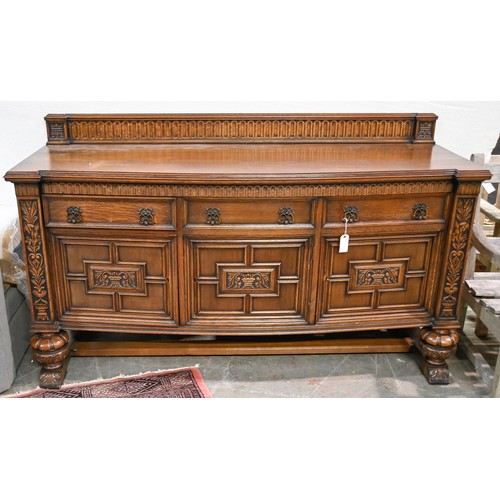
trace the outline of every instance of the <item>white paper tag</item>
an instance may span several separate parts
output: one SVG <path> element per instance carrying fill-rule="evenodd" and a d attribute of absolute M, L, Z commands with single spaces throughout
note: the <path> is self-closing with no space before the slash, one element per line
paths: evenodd
<path fill-rule="evenodd" d="M 346 253 L 348 250 L 349 240 L 349 236 L 348 234 L 344 234 L 340 236 L 339 249 L 339 253 Z"/>
<path fill-rule="evenodd" d="M 487 182 L 486 182 L 482 185 L 486 192 L 489 194 L 493 193 L 496 189 L 491 183 Z"/>

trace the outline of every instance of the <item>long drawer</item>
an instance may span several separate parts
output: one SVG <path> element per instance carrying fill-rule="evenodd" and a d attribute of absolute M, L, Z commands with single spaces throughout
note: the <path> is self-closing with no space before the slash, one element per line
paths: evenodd
<path fill-rule="evenodd" d="M 301 224 L 312 225 L 312 200 L 278 199 L 274 200 L 250 199 L 235 200 L 221 199 L 212 199 L 200 200 L 187 201 L 187 225 L 268 225 L 287 226 Z"/>
<path fill-rule="evenodd" d="M 171 229 L 175 227 L 175 216 L 174 199 L 170 198 L 124 197 L 126 198 L 57 196 L 44 196 L 46 222 L 47 226 L 71 226 L 113 227 Z"/>
<path fill-rule="evenodd" d="M 365 222 L 369 223 L 383 221 L 441 221 L 445 219 L 446 196 L 435 196 L 425 195 L 418 197 L 394 197 L 389 200 L 382 197 L 378 198 L 328 199 L 327 203 L 326 226 L 334 224 L 341 224 L 346 216 L 351 222 Z"/>

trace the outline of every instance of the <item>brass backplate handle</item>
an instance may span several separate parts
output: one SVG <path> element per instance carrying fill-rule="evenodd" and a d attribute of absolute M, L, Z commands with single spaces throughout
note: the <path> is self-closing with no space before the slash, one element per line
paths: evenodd
<path fill-rule="evenodd" d="M 288 208 L 284 207 L 286 208 L 281 208 L 278 212 L 279 217 L 278 222 L 280 224 L 293 224 L 294 222 L 294 216 L 295 214 L 293 209 L 292 208 Z"/>
<path fill-rule="evenodd" d="M 66 209 L 67 217 L 67 222 L 73 224 L 81 223 L 83 222 L 82 211 L 80 207 L 72 206 L 71 206 Z"/>
<path fill-rule="evenodd" d="M 155 214 L 153 209 L 149 208 L 143 208 L 139 210 L 139 224 L 147 226 L 154 225 L 154 216 Z"/>
<path fill-rule="evenodd" d="M 423 220 L 427 219 L 428 215 L 428 207 L 427 205 L 423 203 L 418 203 L 420 204 L 415 204 L 413 207 L 413 219 L 416 220 Z"/>
<path fill-rule="evenodd" d="M 206 218 L 205 223 L 211 225 L 216 225 L 221 224 L 221 220 L 220 219 L 221 215 L 221 211 L 217 208 L 207 208 L 205 211 Z"/>
<path fill-rule="evenodd" d="M 348 206 L 344 207 L 344 219 L 346 219 L 348 223 L 358 222 L 359 220 L 359 211 L 357 207 L 353 206 Z"/>

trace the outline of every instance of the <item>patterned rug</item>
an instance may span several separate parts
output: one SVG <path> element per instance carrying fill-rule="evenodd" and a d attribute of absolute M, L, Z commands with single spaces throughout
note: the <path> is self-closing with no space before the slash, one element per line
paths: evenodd
<path fill-rule="evenodd" d="M 185 368 L 181 369 L 146 373 L 138 375 L 121 377 L 78 384 L 64 385 L 59 389 L 37 389 L 29 392 L 10 396 L 16 398 L 212 398 L 211 394 L 204 382 L 201 374 L 197 368 Z"/>

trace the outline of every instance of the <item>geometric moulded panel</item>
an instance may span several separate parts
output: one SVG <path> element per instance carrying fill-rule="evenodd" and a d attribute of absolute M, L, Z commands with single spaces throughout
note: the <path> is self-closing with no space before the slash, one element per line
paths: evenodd
<path fill-rule="evenodd" d="M 283 240 L 189 240 L 192 266 L 188 274 L 195 278 L 190 283 L 190 322 L 212 321 L 212 323 L 238 320 L 261 326 L 261 319 L 286 318 L 293 322 L 305 322 L 304 318 L 307 298 L 306 291 L 306 271 L 310 246 L 307 239 L 298 238 Z"/>
<path fill-rule="evenodd" d="M 387 236 L 382 239 L 352 238 L 347 253 L 338 253 L 339 245 L 338 238 L 326 240 L 325 264 L 326 275 L 323 284 L 323 296 L 324 306 L 320 316 L 324 318 L 339 315 L 357 314 L 365 312 L 369 314 L 383 314 L 404 309 L 425 309 L 427 305 L 425 293 L 428 277 L 436 270 L 431 255 L 435 236 L 412 236 L 407 237 L 397 236 Z"/>
<path fill-rule="evenodd" d="M 112 241 L 94 238 L 75 238 L 71 236 L 58 236 L 56 249 L 60 256 L 62 268 L 60 283 L 62 294 L 61 309 L 64 314 L 91 317 L 97 314 L 108 313 L 117 314 L 124 320 L 142 318 L 154 319 L 156 321 L 171 321 L 176 313 L 173 299 L 171 275 L 173 252 L 174 248 L 170 240 L 156 242 L 147 240 L 134 242 L 118 240 Z"/>

